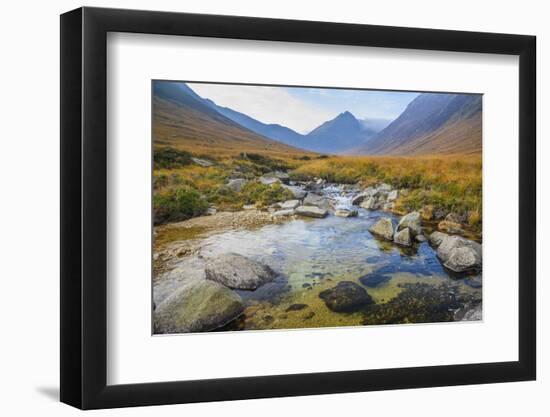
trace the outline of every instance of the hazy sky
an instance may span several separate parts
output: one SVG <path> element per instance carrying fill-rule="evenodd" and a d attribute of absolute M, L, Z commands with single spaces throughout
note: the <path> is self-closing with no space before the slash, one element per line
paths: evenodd
<path fill-rule="evenodd" d="M 345 111 L 351 111 L 358 119 L 372 118 L 395 119 L 418 94 L 401 92 L 360 90 L 344 90 L 320 88 L 276 87 L 234 85 L 187 83 L 200 97 L 212 99 L 217 104 L 246 114 L 264 123 L 277 123 L 293 129 L 301 133 L 307 133 L 326 121 Z"/>

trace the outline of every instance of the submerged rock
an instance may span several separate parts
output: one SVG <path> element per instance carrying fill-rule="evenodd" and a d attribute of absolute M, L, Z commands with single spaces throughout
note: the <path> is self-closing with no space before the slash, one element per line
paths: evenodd
<path fill-rule="evenodd" d="M 154 313 L 154 325 L 155 333 L 177 333 L 210 331 L 223 326 L 238 317 L 245 310 L 240 296 L 226 287 L 213 281 L 201 280 L 192 285 L 182 287 L 158 305 Z"/>
<path fill-rule="evenodd" d="M 365 306 L 373 303 L 372 298 L 362 286 L 350 281 L 342 281 L 335 287 L 320 292 L 319 296 L 325 303 L 330 310 L 337 312 L 351 312 L 359 310 Z"/>
<path fill-rule="evenodd" d="M 394 242 L 399 245 L 404 246 L 411 246 L 412 242 L 411 243 L 411 238 L 410 229 L 407 227 L 395 233 L 394 238 Z"/>
<path fill-rule="evenodd" d="M 415 236 L 422 233 L 421 221 L 421 217 L 419 212 L 411 212 L 401 218 L 397 226 L 397 230 L 401 230 L 408 227 L 412 236 Z"/>
<path fill-rule="evenodd" d="M 317 218 L 323 218 L 327 216 L 329 212 L 325 209 L 314 206 L 309 206 L 303 205 L 305 206 L 300 206 L 295 209 L 295 213 L 303 216 Z"/>
<path fill-rule="evenodd" d="M 352 217 L 356 217 L 358 213 L 357 212 L 356 210 L 341 209 L 337 209 L 334 214 L 339 217 L 345 217 L 343 218 Z"/>
<path fill-rule="evenodd" d="M 293 304 L 288 307 L 285 311 L 286 312 L 297 311 L 302 310 L 308 307 L 308 305 L 307 304 L 297 303 L 298 304 Z"/>
<path fill-rule="evenodd" d="M 387 240 L 393 240 L 394 231 L 392 222 L 390 218 L 381 218 L 374 224 L 368 230 L 373 234 L 381 237 Z"/>
<path fill-rule="evenodd" d="M 268 266 L 240 255 L 231 253 L 221 255 L 216 258 L 212 258 L 206 261 L 205 268 L 206 278 L 234 289 L 253 290 L 268 282 L 272 281 L 276 277 L 276 273 Z"/>

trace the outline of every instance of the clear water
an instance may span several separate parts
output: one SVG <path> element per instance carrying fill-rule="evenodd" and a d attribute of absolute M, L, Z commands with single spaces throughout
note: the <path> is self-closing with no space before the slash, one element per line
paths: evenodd
<path fill-rule="evenodd" d="M 419 243 L 410 248 L 401 248 L 372 236 L 367 229 L 381 217 L 390 217 L 397 225 L 397 218 L 391 214 L 354 208 L 358 210 L 358 217 L 343 218 L 330 215 L 324 219 L 294 219 L 282 224 L 268 225 L 255 230 L 238 230 L 212 235 L 204 239 L 201 252 L 202 259 L 229 252 L 234 252 L 267 264 L 280 275 L 276 280 L 254 291 L 238 291 L 248 306 L 243 317 L 223 330 L 320 327 L 387 323 L 445 321 L 453 321 L 452 310 L 458 309 L 473 301 L 481 300 L 481 277 L 452 276 L 443 268 L 434 251 L 427 242 Z M 320 291 L 336 286 L 339 281 L 353 281 L 363 286 L 377 305 L 392 305 L 379 314 L 368 310 L 351 313 L 337 313 L 329 310 L 319 296 Z M 160 298 L 176 285 L 173 277 L 200 277 L 204 266 L 202 260 L 184 258 L 175 270 L 165 276 L 155 290 L 155 298 Z M 337 208 L 350 208 L 352 194 L 343 193 L 335 187 L 325 189 Z M 444 299 L 450 293 L 454 301 L 449 305 L 440 302 L 439 294 Z M 410 302 L 417 294 L 425 301 L 417 305 Z M 406 290 L 411 294 L 401 302 L 398 295 Z M 307 305 L 295 310 L 289 307 L 296 304 Z M 431 296 L 426 296 L 427 287 Z M 418 309 L 433 311 L 429 313 Z"/>

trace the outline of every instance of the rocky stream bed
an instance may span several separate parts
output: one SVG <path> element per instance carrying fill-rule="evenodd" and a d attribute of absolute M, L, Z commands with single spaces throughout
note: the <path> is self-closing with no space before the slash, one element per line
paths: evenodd
<path fill-rule="evenodd" d="M 265 211 L 248 205 L 240 212 L 218 212 L 211 210 L 210 215 L 155 228 L 153 311 L 155 333 L 179 333 L 213 331 L 279 329 L 478 320 L 482 318 L 482 250 L 480 242 L 465 238 L 459 219 L 451 213 L 438 223 L 426 221 L 424 213 L 412 212 L 401 216 L 392 212 L 395 202 L 404 190 L 395 190 L 385 183 L 363 189 L 355 185 L 328 184 L 321 180 L 305 183 L 292 183 L 285 177 L 261 177 L 260 181 L 280 182 L 293 193 L 294 199 L 278 203 Z M 229 187 L 242 186 L 242 181 L 231 180 Z"/>

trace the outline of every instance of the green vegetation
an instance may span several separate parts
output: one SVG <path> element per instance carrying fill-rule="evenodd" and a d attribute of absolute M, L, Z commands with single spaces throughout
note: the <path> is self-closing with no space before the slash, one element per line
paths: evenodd
<path fill-rule="evenodd" d="M 200 194 L 193 188 L 186 186 L 179 187 L 155 193 L 153 200 L 154 210 L 154 220 L 155 224 L 185 220 L 192 217 L 200 215 L 205 213 L 208 207 L 208 202 L 202 198 Z"/>
<path fill-rule="evenodd" d="M 482 193 L 482 164 L 480 155 L 454 155 L 450 156 L 388 157 L 335 157 L 313 160 L 297 167 L 291 174 L 291 179 L 304 181 L 316 177 L 323 178 L 329 182 L 344 183 L 360 183 L 364 186 L 385 182 L 396 188 L 407 189 L 408 193 L 400 197 L 396 206 L 397 212 L 405 212 L 413 210 L 419 210 L 428 205 L 433 206 L 434 210 L 441 209 L 454 212 L 467 218 L 470 226 L 475 231 L 481 231 Z"/>
<path fill-rule="evenodd" d="M 184 151 L 169 147 L 160 147 L 155 149 L 154 154 L 154 165 L 155 169 L 163 168 L 168 169 L 179 168 L 188 165 L 192 162 L 190 152 Z"/>
<path fill-rule="evenodd" d="M 208 168 L 189 163 L 192 153 L 163 147 L 155 149 L 155 166 L 153 183 L 155 191 L 155 221 L 159 223 L 181 220 L 204 213 L 209 205 L 214 205 L 221 210 L 239 210 L 246 204 L 254 204 L 261 208 L 279 201 L 293 198 L 291 193 L 280 185 L 268 186 L 257 181 L 258 177 L 273 171 L 287 171 L 293 181 L 306 181 L 315 178 L 322 178 L 329 182 L 353 184 L 360 183 L 363 187 L 384 182 L 395 188 L 406 189 L 396 202 L 395 211 L 402 213 L 430 206 L 436 213 L 438 209 L 456 213 L 465 218 L 472 231 L 479 232 L 482 226 L 482 164 L 480 155 L 427 156 L 411 157 L 355 157 L 318 155 L 312 157 L 305 155 L 298 157 L 290 155 L 285 159 L 266 154 L 244 152 L 229 156 L 218 157 L 214 166 Z M 249 182 L 239 191 L 234 191 L 225 185 L 230 178 L 245 178 Z"/>

